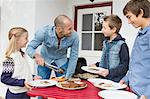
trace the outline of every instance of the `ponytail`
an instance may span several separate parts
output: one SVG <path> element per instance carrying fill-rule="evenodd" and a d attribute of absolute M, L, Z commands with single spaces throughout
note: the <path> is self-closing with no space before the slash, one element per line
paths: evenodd
<path fill-rule="evenodd" d="M 15 51 L 16 47 L 16 39 L 14 35 L 13 34 L 12 38 L 10 38 L 9 42 L 9 46 L 6 51 L 5 56 L 7 58 L 9 58 L 11 54 Z"/>

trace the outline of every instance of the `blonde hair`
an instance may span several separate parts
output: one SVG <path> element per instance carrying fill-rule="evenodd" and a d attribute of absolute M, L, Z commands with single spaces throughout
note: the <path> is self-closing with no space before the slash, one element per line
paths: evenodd
<path fill-rule="evenodd" d="M 9 45 L 6 51 L 5 56 L 6 58 L 10 58 L 10 56 L 14 51 L 15 53 L 16 47 L 16 42 L 19 37 L 21 37 L 22 34 L 27 33 L 29 32 L 25 29 L 21 27 L 13 27 L 15 28 L 11 28 L 8 35 L 9 41 Z M 23 52 L 20 48 L 20 52 L 22 52 L 23 54 Z"/>

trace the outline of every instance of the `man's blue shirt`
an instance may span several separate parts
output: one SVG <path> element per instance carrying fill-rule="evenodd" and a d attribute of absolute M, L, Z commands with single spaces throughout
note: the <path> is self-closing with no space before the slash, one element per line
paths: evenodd
<path fill-rule="evenodd" d="M 26 50 L 30 57 L 33 57 L 38 46 L 42 45 L 41 50 L 41 55 L 44 59 L 44 60 L 50 64 L 51 62 L 55 62 L 58 67 L 59 65 L 59 67 L 67 63 L 67 52 L 68 48 L 71 48 L 70 53 L 69 61 L 66 76 L 67 78 L 72 76 L 76 67 L 77 60 L 78 58 L 79 38 L 76 32 L 72 32 L 71 36 L 70 37 L 66 37 L 62 38 L 60 42 L 60 46 L 58 46 L 58 39 L 56 34 L 55 27 L 53 26 L 47 25 L 35 33 L 35 37 L 34 38 L 29 44 Z"/>

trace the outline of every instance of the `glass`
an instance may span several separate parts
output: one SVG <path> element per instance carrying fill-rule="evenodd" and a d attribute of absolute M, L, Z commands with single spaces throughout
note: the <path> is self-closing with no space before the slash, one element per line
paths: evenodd
<path fill-rule="evenodd" d="M 82 33 L 82 50 L 92 50 L 92 33 Z"/>
<path fill-rule="evenodd" d="M 102 50 L 103 43 L 104 37 L 103 33 L 93 33 L 95 34 L 94 39 L 94 50 Z"/>
<path fill-rule="evenodd" d="M 84 14 L 82 18 L 82 31 L 92 31 L 92 27 L 93 19 L 93 14 Z"/>

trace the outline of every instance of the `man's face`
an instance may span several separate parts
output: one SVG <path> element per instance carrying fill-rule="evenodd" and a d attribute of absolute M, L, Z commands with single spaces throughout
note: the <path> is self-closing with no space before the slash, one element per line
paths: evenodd
<path fill-rule="evenodd" d="M 140 14 L 137 16 L 132 13 L 133 12 L 128 11 L 126 15 L 125 15 L 128 20 L 128 23 L 134 25 L 132 26 L 136 28 L 141 27 L 141 20 L 142 16 Z"/>
<path fill-rule="evenodd" d="M 63 28 L 62 29 L 62 34 L 64 37 L 68 37 L 72 35 L 71 34 L 73 31 L 73 26 L 72 22 L 69 22 L 65 24 L 67 25 Z"/>

